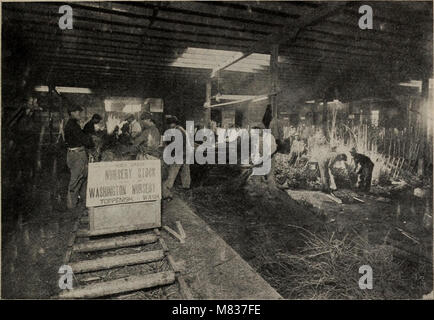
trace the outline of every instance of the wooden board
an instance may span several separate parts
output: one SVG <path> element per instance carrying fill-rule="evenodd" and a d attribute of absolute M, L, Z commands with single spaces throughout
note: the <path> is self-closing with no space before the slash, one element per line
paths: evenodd
<path fill-rule="evenodd" d="M 96 259 L 91 260 L 87 260 L 71 263 L 69 264 L 72 269 L 74 273 L 81 273 L 114 268 L 123 266 L 139 264 L 147 263 L 161 260 L 164 258 L 164 254 L 163 250 L 156 250 L 154 251 L 149 251 L 141 252 L 133 254 L 128 254 L 112 256 L 104 257 Z"/>
<path fill-rule="evenodd" d="M 159 199 L 158 201 L 131 203 L 89 208 L 89 236 L 115 233 L 156 228 L 161 227 L 161 203 Z"/>
<path fill-rule="evenodd" d="M 157 286 L 170 284 L 175 282 L 175 273 L 172 271 L 165 271 L 157 273 L 138 276 L 132 276 L 105 282 L 92 284 L 71 290 L 65 290 L 59 294 L 60 299 L 83 298 L 92 298 L 139 290 L 147 288 L 151 288 Z"/>
<path fill-rule="evenodd" d="M 77 244 L 72 247 L 75 252 L 88 252 L 106 250 L 111 249 L 115 249 L 125 247 L 141 245 L 152 243 L 158 240 L 157 236 L 153 234 L 141 234 L 137 235 L 132 235 L 120 237 L 111 238 L 107 239 L 95 240 Z"/>

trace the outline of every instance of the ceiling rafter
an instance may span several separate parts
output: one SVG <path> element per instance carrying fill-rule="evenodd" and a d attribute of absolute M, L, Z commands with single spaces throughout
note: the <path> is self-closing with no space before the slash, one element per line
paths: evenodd
<path fill-rule="evenodd" d="M 341 11 L 346 3 L 342 2 L 327 6 L 315 11 L 315 13 L 308 17 L 301 17 L 291 24 L 287 24 L 283 27 L 278 32 L 259 40 L 258 43 L 251 47 L 241 55 L 229 60 L 225 63 L 214 69 L 211 76 L 212 77 L 216 76 L 220 70 L 222 70 L 228 67 L 246 57 L 255 52 L 262 52 L 264 48 L 270 48 L 272 44 L 276 44 L 285 43 L 289 41 L 293 42 L 300 31 L 304 28 L 310 25 L 313 25 Z"/>

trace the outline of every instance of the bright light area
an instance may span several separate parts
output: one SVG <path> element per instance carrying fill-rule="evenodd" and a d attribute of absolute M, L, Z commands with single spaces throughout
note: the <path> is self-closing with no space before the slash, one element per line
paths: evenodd
<path fill-rule="evenodd" d="M 141 105 L 139 104 L 128 104 L 123 108 L 122 112 L 129 113 L 137 113 L 141 111 Z"/>
<path fill-rule="evenodd" d="M 378 127 L 379 123 L 379 110 L 372 110 L 371 113 L 371 122 L 372 126 Z"/>
<path fill-rule="evenodd" d="M 38 86 L 33 89 L 37 92 L 48 92 L 49 90 L 48 86 Z"/>
<path fill-rule="evenodd" d="M 220 50 L 197 48 L 187 48 L 185 52 L 176 59 L 170 66 L 177 67 L 207 69 L 216 69 L 225 65 L 241 57 L 244 53 L 237 51 Z M 270 65 L 270 54 L 263 54 L 253 53 L 228 67 L 224 70 L 233 71 L 254 73 L 259 71 L 268 69 Z M 279 55 L 278 62 L 287 62 L 288 58 Z"/>
<path fill-rule="evenodd" d="M 220 94 L 220 93 L 215 96 L 216 101 L 219 102 L 222 100 L 238 100 L 249 99 L 253 99 L 257 96 L 251 95 L 232 95 Z"/>
<path fill-rule="evenodd" d="M 264 96 L 262 97 L 257 98 L 253 100 L 251 101 L 253 102 L 258 102 L 266 100 L 268 100 L 268 96 Z"/>
<path fill-rule="evenodd" d="M 270 65 L 270 55 L 264 54 L 260 54 L 254 53 L 228 67 L 226 70 L 231 71 L 251 72 L 251 73 L 259 71 L 268 69 Z"/>
<path fill-rule="evenodd" d="M 418 80 L 412 80 L 409 82 L 403 83 L 399 83 L 400 86 L 417 87 L 419 92 L 423 91 L 422 90 L 422 81 Z"/>
<path fill-rule="evenodd" d="M 241 56 L 242 54 L 241 52 L 221 50 L 208 49 L 198 48 L 187 48 L 185 52 L 174 61 L 170 66 L 178 67 L 193 68 L 208 69 L 212 69 L 217 67 L 231 60 Z"/>
<path fill-rule="evenodd" d="M 87 94 L 91 94 L 92 92 L 91 90 L 87 88 L 71 87 L 58 87 L 56 86 L 55 88 L 57 92 L 62 93 L 78 93 Z"/>
<path fill-rule="evenodd" d="M 87 88 L 73 87 L 66 87 L 56 86 L 55 89 L 58 93 L 75 93 L 88 94 L 92 94 L 92 92 L 91 90 Z M 49 87 L 47 86 L 36 86 L 34 90 L 37 92 L 49 92 Z"/>
<path fill-rule="evenodd" d="M 220 107 L 226 106 L 230 106 L 238 104 L 249 101 L 254 102 L 258 102 L 266 100 L 268 100 L 268 95 L 259 95 L 257 96 L 240 96 L 238 97 L 243 97 L 242 99 L 226 102 L 213 105 L 203 105 L 207 108 Z"/>
<path fill-rule="evenodd" d="M 118 112 L 133 113 L 140 112 L 142 108 L 143 100 L 139 98 L 129 97 L 113 97 L 104 100 L 105 111 L 108 112 Z"/>
<path fill-rule="evenodd" d="M 106 100 L 108 99 L 104 100 L 105 110 L 107 112 L 113 111 L 112 110 L 112 100 Z"/>

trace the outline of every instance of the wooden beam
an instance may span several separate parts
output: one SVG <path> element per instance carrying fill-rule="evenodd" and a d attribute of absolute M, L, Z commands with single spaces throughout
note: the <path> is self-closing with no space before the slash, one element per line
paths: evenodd
<path fill-rule="evenodd" d="M 244 23 L 237 21 L 231 21 L 225 20 L 215 17 L 206 17 L 192 13 L 183 12 L 164 7 L 160 7 L 157 15 L 155 18 L 155 24 L 163 23 L 172 24 L 180 24 L 195 27 L 204 27 L 211 28 L 215 30 L 231 31 L 235 32 L 248 33 L 252 35 L 267 34 L 267 30 L 271 31 L 271 28 L 267 29 L 260 25 L 256 25 L 252 23 Z M 152 13 L 150 8 L 142 7 L 134 7 L 124 2 L 122 3 L 113 3 L 111 10 L 103 9 L 104 11 L 112 16 L 116 16 L 135 17 L 139 19 L 145 17 L 149 17 Z M 79 7 L 96 10 L 99 13 L 102 9 L 98 7 L 99 3 L 86 2 L 79 5 Z M 73 6 L 78 6 L 74 2 Z"/>
<path fill-rule="evenodd" d="M 420 30 L 416 30 L 417 34 L 414 31 L 412 35 L 406 34 L 399 32 L 388 31 L 376 29 L 375 28 L 370 30 L 370 34 L 381 37 L 384 39 L 389 38 L 396 38 L 398 41 L 398 37 L 402 41 L 403 39 L 407 39 L 416 35 L 420 35 L 422 34 Z M 358 33 L 364 31 L 354 27 L 354 24 L 346 22 L 343 22 L 335 20 L 326 20 L 321 27 L 327 26 L 333 29 L 346 29 L 350 32 L 352 31 Z"/>
<path fill-rule="evenodd" d="M 260 100 L 264 100 L 268 98 L 270 96 L 268 95 L 262 95 L 260 96 L 255 96 L 255 98 L 248 98 L 232 101 L 228 102 L 220 103 L 214 105 L 210 105 L 210 107 L 208 108 L 221 107 L 226 106 L 224 107 L 230 106 L 241 103 L 249 101 Z"/>
<path fill-rule="evenodd" d="M 90 23 L 96 26 L 100 26 L 105 29 L 109 27 L 111 31 L 126 31 L 129 33 L 144 34 L 148 35 L 150 31 L 175 33 L 196 36 L 203 36 L 211 38 L 220 38 L 228 40 L 245 41 L 256 41 L 255 37 L 242 32 L 221 31 L 206 27 L 189 27 L 181 23 L 173 24 L 166 24 L 155 22 L 150 27 L 150 22 L 154 17 L 151 15 L 146 17 L 142 16 L 138 18 L 133 16 L 124 17 L 105 12 L 99 11 L 93 12 L 73 3 L 71 5 L 74 11 L 74 23 L 78 22 L 84 25 Z M 26 17 L 30 17 L 34 15 L 44 18 L 49 19 L 49 10 L 40 10 L 27 6 L 18 9 L 11 9 L 24 13 Z M 48 8 L 53 8 L 50 5 Z"/>
<path fill-rule="evenodd" d="M 384 40 L 380 37 L 376 36 L 367 36 L 366 34 L 357 32 L 352 34 L 346 32 L 342 30 L 336 29 L 331 30 L 329 29 L 325 29 L 322 25 L 321 28 L 315 27 L 310 27 L 304 31 L 304 34 L 315 37 L 330 38 L 339 41 L 344 44 L 349 42 L 354 44 L 359 44 L 365 48 L 373 47 L 375 50 L 382 49 L 386 47 L 394 52 L 402 52 L 402 42 L 396 42 L 388 40 Z M 415 48 L 419 48 L 416 46 L 411 43 L 406 43 L 406 45 Z"/>
<path fill-rule="evenodd" d="M 225 94 L 221 94 L 216 96 L 215 97 L 217 101 L 222 100 L 237 100 L 250 99 L 254 99 L 262 96 L 250 95 L 235 95 Z"/>
<path fill-rule="evenodd" d="M 206 97 L 204 115 L 204 119 L 206 127 L 207 127 L 210 125 L 211 121 L 211 112 L 209 108 L 211 105 L 212 85 L 212 83 L 211 78 L 208 78 L 206 84 Z"/>
<path fill-rule="evenodd" d="M 181 68 L 169 66 L 161 64 L 155 64 L 151 63 L 138 66 L 128 64 L 119 66 L 118 64 L 105 63 L 103 64 L 97 63 L 83 59 L 71 59 L 66 61 L 60 58 L 51 58 L 55 63 L 53 70 L 65 69 L 69 69 L 70 73 L 75 74 L 82 72 L 93 71 L 103 74 L 118 73 L 127 77 L 137 75 L 145 75 L 149 72 L 157 72 L 204 76 L 210 73 L 207 69 L 189 68 Z M 347 70 L 351 72 L 351 69 L 341 68 L 334 68 L 333 66 L 319 65 L 312 62 L 312 65 L 300 65 L 295 63 L 284 65 L 279 65 L 279 70 L 282 77 L 292 76 L 290 75 L 299 76 L 302 74 L 311 75 L 315 75 L 322 72 L 334 73 L 338 74 Z M 268 78 L 269 73 L 265 72 L 249 73 L 251 76 Z M 50 66 L 46 61 L 38 65 L 41 67 L 40 74 L 44 74 L 44 69 L 42 69 L 45 65 Z M 232 71 L 224 71 L 227 73 L 239 73 Z M 134 74 L 129 73 L 134 70 Z"/>
<path fill-rule="evenodd" d="M 56 63 L 60 65 L 64 64 L 77 65 L 77 67 L 94 67 L 104 69 L 108 71 L 111 70 L 118 70 L 129 71 L 133 70 L 138 71 L 153 67 L 160 70 L 166 69 L 181 70 L 194 72 L 201 73 L 209 72 L 210 69 L 197 68 L 185 67 L 182 68 L 169 65 L 162 63 L 152 62 L 148 62 L 139 64 L 129 63 L 126 62 L 122 63 L 114 61 L 106 61 L 94 59 L 88 57 L 84 58 L 77 58 L 71 57 L 66 59 L 59 56 L 47 55 L 45 56 L 51 59 Z"/>
<path fill-rule="evenodd" d="M 169 2 L 167 6 L 161 10 L 174 9 L 184 12 L 188 12 L 207 17 L 217 17 L 224 20 L 233 21 L 238 21 L 246 23 L 252 23 L 264 26 L 272 26 L 279 27 L 283 25 L 288 21 L 288 17 L 281 17 L 270 14 L 264 14 L 250 11 L 246 9 L 244 10 L 236 10 L 230 7 L 230 9 L 218 6 L 211 2 L 193 2 L 176 1 L 172 2 Z"/>
<path fill-rule="evenodd" d="M 357 50 L 360 50 L 364 52 L 377 52 L 377 54 L 381 53 L 381 54 L 385 52 L 384 48 L 382 48 L 379 46 L 374 47 L 372 44 L 369 46 L 363 46 L 355 44 L 351 44 L 347 41 L 343 41 L 335 42 L 337 41 L 324 40 L 325 38 L 324 36 L 320 38 L 318 38 L 310 36 L 299 36 L 298 39 L 300 41 L 312 42 L 316 44 L 321 43 L 333 46 L 345 48 L 346 50 L 351 49 L 355 51 L 353 52 L 357 52 Z"/>
<path fill-rule="evenodd" d="M 59 65 L 54 71 L 56 74 L 55 80 L 70 78 L 71 79 L 84 76 L 89 80 L 100 80 L 106 77 L 112 77 L 135 80 L 153 78 L 157 76 L 160 80 L 163 77 L 172 76 L 187 77 L 206 78 L 210 73 L 193 73 L 183 70 L 153 69 L 142 70 L 144 71 L 134 74 L 128 71 L 120 70 L 112 70 L 108 71 L 101 68 L 96 68 L 92 66 L 82 67 L 71 64 L 68 65 Z M 41 80 L 42 82 L 44 73 L 41 73 Z"/>
<path fill-rule="evenodd" d="M 278 98 L 276 94 L 279 90 L 279 67 L 278 63 L 279 49 L 279 45 L 274 43 L 271 47 L 270 66 L 271 84 L 270 93 L 274 93 L 270 98 L 271 102 L 272 112 L 272 116 L 273 118 L 277 118 L 278 112 Z"/>
<path fill-rule="evenodd" d="M 255 39 L 236 38 L 238 37 L 231 38 L 209 34 L 203 34 L 182 32 L 177 30 L 168 30 L 160 28 L 146 28 L 146 35 L 144 29 L 131 27 L 123 27 L 106 23 L 93 23 L 79 18 L 75 18 L 74 25 L 74 29 L 69 32 L 73 34 L 75 33 L 86 32 L 100 34 L 109 33 L 113 39 L 120 38 L 135 39 L 138 44 L 145 39 L 151 39 L 161 41 L 187 43 L 191 46 L 199 47 L 202 45 L 220 45 L 229 48 L 247 48 L 255 43 Z M 11 21 L 26 24 L 41 25 L 41 17 L 33 13 L 24 13 L 18 18 L 12 18 Z M 47 21 L 42 25 L 54 28 L 58 28 L 57 21 Z"/>
<path fill-rule="evenodd" d="M 173 50 L 168 50 L 169 48 L 159 45 L 148 45 L 142 48 L 123 46 L 121 44 L 115 45 L 110 44 L 108 45 L 102 44 L 87 38 L 82 38 L 89 42 L 84 42 L 78 41 L 81 37 L 69 36 L 67 37 L 71 37 L 71 41 L 66 41 L 61 45 L 61 50 L 82 51 L 94 53 L 96 55 L 108 54 L 125 55 L 129 57 L 133 56 L 134 57 L 170 57 L 174 59 L 181 56 L 193 59 L 213 59 L 217 61 L 225 59 L 225 55 L 212 52 L 193 52 L 187 53 L 185 47 L 174 47 Z M 43 48 L 49 50 L 50 46 L 45 43 L 46 42 L 59 43 L 60 39 L 51 38 L 47 39 L 40 37 L 32 37 L 29 35 L 24 38 L 35 40 L 35 48 Z"/>
<path fill-rule="evenodd" d="M 289 41 L 294 42 L 299 32 L 308 26 L 314 25 L 322 21 L 331 16 L 340 12 L 346 4 L 345 2 L 340 2 L 338 3 L 334 3 L 317 10 L 311 15 L 307 17 L 301 17 L 290 24 L 286 24 L 280 31 L 276 33 L 259 40 L 258 42 L 240 55 L 229 61 L 223 65 L 213 70 L 211 77 L 215 77 L 218 73 L 220 71 L 230 66 L 255 52 L 262 52 L 266 48 L 270 47 L 273 44 L 283 44 Z"/>
<path fill-rule="evenodd" d="M 215 64 L 211 61 L 198 61 L 194 59 L 183 59 L 177 62 L 175 58 L 150 56 L 144 56 L 143 59 L 129 59 L 126 57 L 121 57 L 114 55 L 99 55 L 81 54 L 78 52 L 70 53 L 64 52 L 60 52 L 56 54 L 47 51 L 43 51 L 42 56 L 44 57 L 56 59 L 58 58 L 67 60 L 82 59 L 90 61 L 96 61 L 100 63 L 113 63 L 127 65 L 133 65 L 138 67 L 147 65 L 170 66 L 176 67 L 184 65 L 187 67 L 193 68 L 197 65 L 197 69 L 211 69 Z M 175 63 L 175 65 L 171 65 Z"/>
<path fill-rule="evenodd" d="M 319 52 L 340 53 L 347 56 L 347 57 L 358 56 L 368 57 L 374 59 L 378 57 L 378 55 L 374 53 L 373 54 L 359 53 L 355 52 L 351 50 L 343 50 L 331 49 L 324 47 L 326 46 L 319 47 L 315 45 L 315 43 L 311 46 L 309 46 L 304 43 L 305 44 L 302 44 L 292 45 L 291 48 L 300 48 L 304 50 L 310 50 L 318 52 Z M 289 47 L 285 47 L 281 49 L 284 51 Z"/>
<path fill-rule="evenodd" d="M 317 9 L 320 5 L 320 4 L 309 1 L 304 2 L 302 1 L 258 1 L 249 3 L 250 8 L 255 8 L 268 10 L 272 10 L 276 12 L 286 13 L 291 14 L 295 14 L 299 16 L 303 16 L 312 13 L 312 11 Z"/>
<path fill-rule="evenodd" d="M 175 282 L 175 273 L 172 271 L 161 272 L 138 276 L 132 276 L 105 282 L 100 282 L 81 287 L 71 290 L 64 290 L 59 295 L 60 299 L 95 298 L 99 297 L 117 294 L 124 292 L 130 292 L 158 286 L 167 285 Z"/>
<path fill-rule="evenodd" d="M 74 273 L 81 273 L 95 271 L 100 270 L 104 270 L 118 267 L 152 262 L 162 260 L 164 257 L 164 252 L 161 250 L 156 250 L 154 251 L 143 252 L 132 254 L 127 254 L 114 256 L 104 257 L 96 259 L 91 260 L 87 260 L 71 263 L 69 264 L 71 267 Z"/>
<path fill-rule="evenodd" d="M 169 227 L 167 226 L 163 226 L 164 231 L 165 230 L 175 238 L 179 240 L 181 244 L 182 243 L 185 243 L 185 241 L 180 234 L 179 234 Z"/>
<path fill-rule="evenodd" d="M 148 69 L 136 74 L 131 74 L 130 72 L 114 70 L 107 71 L 96 68 L 88 67 L 81 69 L 75 66 L 67 65 L 63 65 L 65 66 L 60 66 L 55 69 L 55 72 L 64 73 L 63 75 L 59 74 L 56 79 L 68 78 L 80 76 L 86 76 L 90 79 L 100 79 L 106 76 L 110 76 L 119 78 L 130 79 L 146 78 L 146 76 L 158 76 L 163 77 L 167 75 L 176 76 L 182 76 L 186 77 L 190 76 L 201 77 L 205 77 L 210 74 L 204 73 L 190 73 L 182 70 L 178 71 L 169 70 L 161 69 Z"/>
<path fill-rule="evenodd" d="M 136 83 L 138 79 L 148 79 L 152 81 L 155 77 L 162 78 L 169 76 L 188 76 L 182 73 L 173 73 L 166 71 L 149 71 L 143 74 L 137 76 L 126 73 L 111 73 L 91 70 L 74 71 L 74 69 L 68 68 L 60 68 L 55 70 L 60 74 L 55 78 L 56 82 L 65 82 L 70 83 L 75 80 L 76 85 L 80 84 L 80 82 L 87 81 L 86 83 L 96 84 L 106 82 L 110 83 L 115 79 L 118 81 L 124 81 L 128 80 Z M 302 87 L 301 83 L 310 83 L 319 76 L 316 75 L 304 74 L 288 76 L 283 75 L 279 78 L 283 82 L 291 82 L 293 88 L 295 83 L 300 83 L 299 87 Z M 204 74 L 200 76 L 205 80 L 209 75 Z M 194 76 L 199 77 L 199 74 Z"/>
<path fill-rule="evenodd" d="M 115 248 L 127 247 L 132 246 L 142 245 L 157 242 L 157 236 L 153 234 L 141 234 L 139 235 L 135 235 L 118 237 L 98 240 L 94 240 L 74 245 L 73 250 L 77 252 L 88 252 L 104 250 Z"/>

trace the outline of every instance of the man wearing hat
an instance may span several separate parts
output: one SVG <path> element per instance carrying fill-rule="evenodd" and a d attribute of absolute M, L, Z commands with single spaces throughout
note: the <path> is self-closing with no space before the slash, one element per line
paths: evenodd
<path fill-rule="evenodd" d="M 137 137 L 141 134 L 142 130 L 142 128 L 140 124 L 135 118 L 133 114 L 130 114 L 126 119 L 126 121 L 128 121 L 130 128 L 130 134 L 133 139 Z"/>
<path fill-rule="evenodd" d="M 350 151 L 351 156 L 353 157 L 354 161 L 355 168 L 354 169 L 358 177 L 356 187 L 368 192 L 370 191 L 370 189 L 374 164 L 368 156 L 356 152 L 356 149 L 353 147 Z"/>
<path fill-rule="evenodd" d="M 143 112 L 140 117 L 140 125 L 143 129 L 140 135 L 133 139 L 133 145 L 137 146 L 141 154 L 141 158 L 147 155 L 151 155 L 151 156 L 159 158 L 158 148 L 160 144 L 161 135 L 153 120 L 152 121 L 152 116 L 150 112 Z"/>
<path fill-rule="evenodd" d="M 69 105 L 68 108 L 69 119 L 64 129 L 65 142 L 67 146 L 67 164 L 70 170 L 70 181 L 68 186 L 67 205 L 68 209 L 74 209 L 77 205 L 79 194 L 84 191 L 83 198 L 84 200 L 86 188 L 88 158 L 85 148 L 93 148 L 94 145 L 90 136 L 84 133 L 79 124 L 79 121 L 81 117 L 82 108 L 74 105 Z"/>

